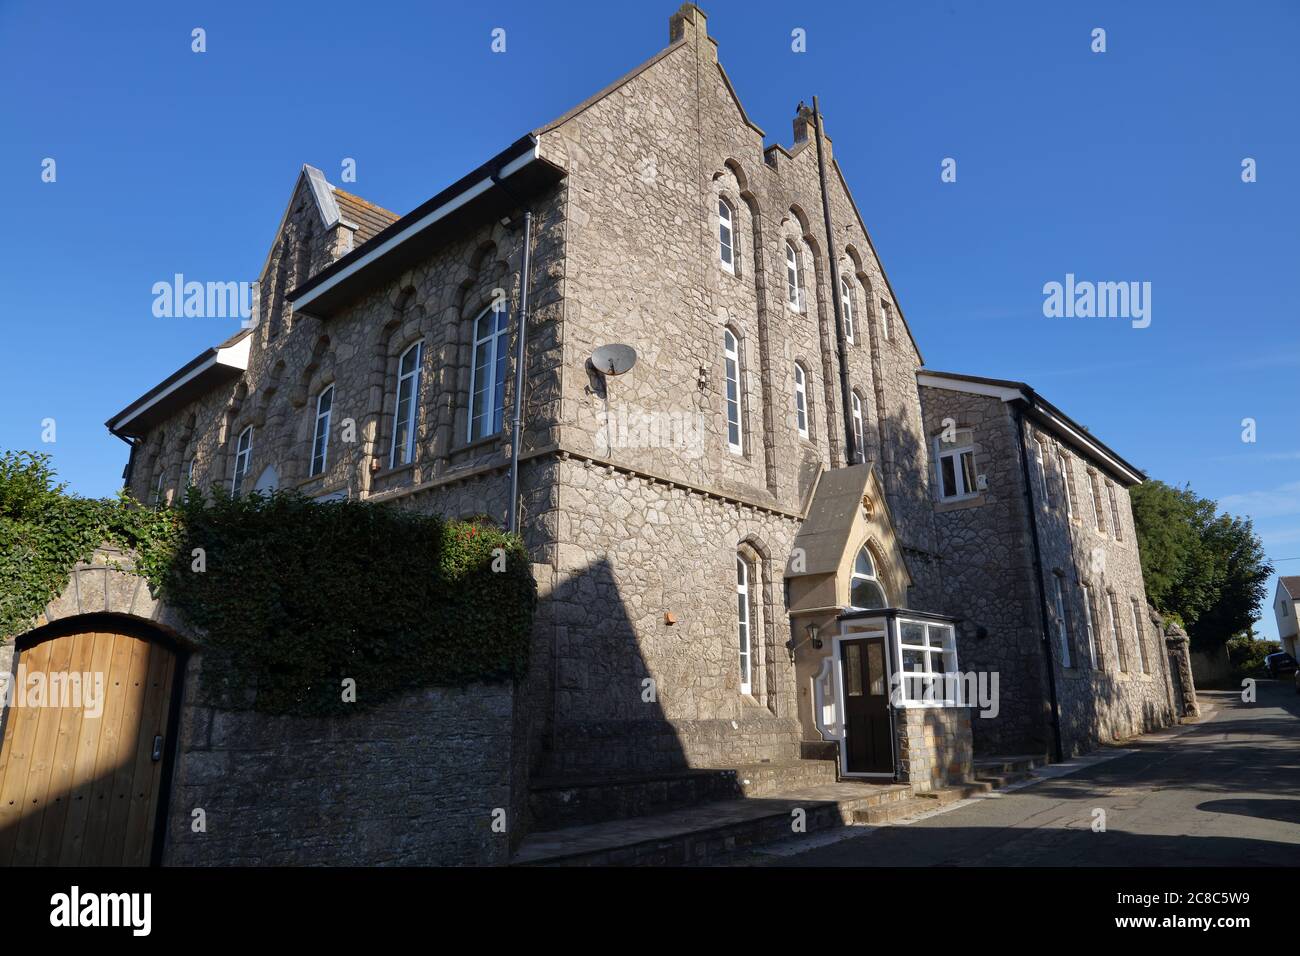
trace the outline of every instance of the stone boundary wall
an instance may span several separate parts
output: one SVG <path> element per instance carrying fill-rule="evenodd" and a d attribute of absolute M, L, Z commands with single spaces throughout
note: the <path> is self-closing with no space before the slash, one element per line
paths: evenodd
<path fill-rule="evenodd" d="M 387 702 L 374 710 L 343 718 L 279 717 L 205 707 L 198 698 L 200 662 L 193 658 L 187 675 L 177 759 L 173 775 L 164 858 L 165 865 L 432 865 L 505 864 L 516 825 L 523 822 L 512 802 L 514 689 L 509 684 L 427 689 Z M 194 810 L 204 810 L 206 832 L 194 831 Z M 504 811 L 505 832 L 493 832 L 494 811 Z"/>

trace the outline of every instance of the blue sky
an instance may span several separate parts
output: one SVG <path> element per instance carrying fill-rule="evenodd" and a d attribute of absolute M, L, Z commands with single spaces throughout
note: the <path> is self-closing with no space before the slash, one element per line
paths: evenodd
<path fill-rule="evenodd" d="M 1295 98 L 1300 85 L 1300 5 L 1292 3 L 1047 3 L 893 2 L 826 6 L 716 0 L 703 5 L 727 70 L 750 116 L 774 141 L 789 144 L 795 104 L 818 93 L 836 152 L 929 367 L 1026 380 L 1153 477 L 1192 488 L 1253 519 L 1280 571 L 1300 575 L 1300 543 L 1300 292 L 1300 185 Z M 311 162 L 337 183 L 343 158 L 356 159 L 358 182 L 342 186 L 404 213 L 529 130 L 555 117 L 666 45 L 667 17 L 677 4 L 352 2 L 57 4 L 0 0 L 0 322 L 0 447 L 47 450 L 74 491 L 101 496 L 118 488 L 127 448 L 102 427 L 109 415 L 235 327 L 231 320 L 154 318 L 151 285 L 176 273 L 206 280 L 252 279 L 259 270 L 300 165 Z M 1138 330 L 1124 319 L 1044 318 L 1042 286 L 1069 273 L 1086 280 L 1151 282 L 1151 326 Z M 192 28 L 207 30 L 207 53 L 191 52 Z M 1256 159 L 1258 182 L 1240 181 L 1244 157 Z M 491 53 L 491 30 L 506 29 L 506 53 Z M 940 182 L 940 163 L 957 160 L 957 182 Z M 43 158 L 57 160 L 57 182 L 41 182 Z M 1093 28 L 1106 29 L 1106 53 L 1090 51 Z M 1242 442 L 1242 418 L 1256 419 L 1257 442 Z M 56 442 L 40 442 L 44 418 L 56 419 Z M 807 53 L 791 51 L 793 29 L 806 30 Z M 1261 631 L 1277 633 L 1267 607 Z"/>

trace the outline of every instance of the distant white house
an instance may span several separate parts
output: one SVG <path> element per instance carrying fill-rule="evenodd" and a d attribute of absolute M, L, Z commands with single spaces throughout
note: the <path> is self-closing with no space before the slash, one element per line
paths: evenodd
<path fill-rule="evenodd" d="M 1274 609 L 1283 650 L 1297 658 L 1298 633 L 1297 614 L 1300 609 L 1300 576 L 1280 577 L 1274 604 Z"/>

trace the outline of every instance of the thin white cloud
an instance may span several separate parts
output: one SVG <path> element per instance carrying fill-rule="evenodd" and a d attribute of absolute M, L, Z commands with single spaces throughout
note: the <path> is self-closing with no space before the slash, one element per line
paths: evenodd
<path fill-rule="evenodd" d="M 1219 501 L 1220 510 L 1235 514 L 1245 514 L 1257 520 L 1264 518 L 1300 514 L 1300 481 L 1293 481 L 1273 488 L 1223 496 Z"/>

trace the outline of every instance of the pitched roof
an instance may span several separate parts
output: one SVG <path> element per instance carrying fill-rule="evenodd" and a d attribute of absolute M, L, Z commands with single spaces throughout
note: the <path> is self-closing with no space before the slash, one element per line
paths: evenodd
<path fill-rule="evenodd" d="M 1026 404 L 1031 415 L 1039 422 L 1077 447 L 1085 450 L 1109 470 L 1127 486 L 1138 484 L 1146 479 L 1146 474 L 1097 438 L 1087 429 L 1040 395 L 1029 385 L 1023 382 L 946 372 L 923 368 L 917 371 L 918 385 L 987 395 L 998 398 L 1005 402 L 1020 401 Z"/>
<path fill-rule="evenodd" d="M 1284 576 L 1279 578 L 1280 585 L 1285 589 L 1290 596 L 1292 600 L 1300 600 L 1300 575 L 1294 576 Z"/>
<path fill-rule="evenodd" d="M 342 190 L 337 187 L 332 187 L 335 200 L 338 206 L 342 219 L 356 225 L 355 244 L 359 245 L 371 239 L 385 228 L 400 218 L 398 214 L 378 206 L 360 197 Z"/>

